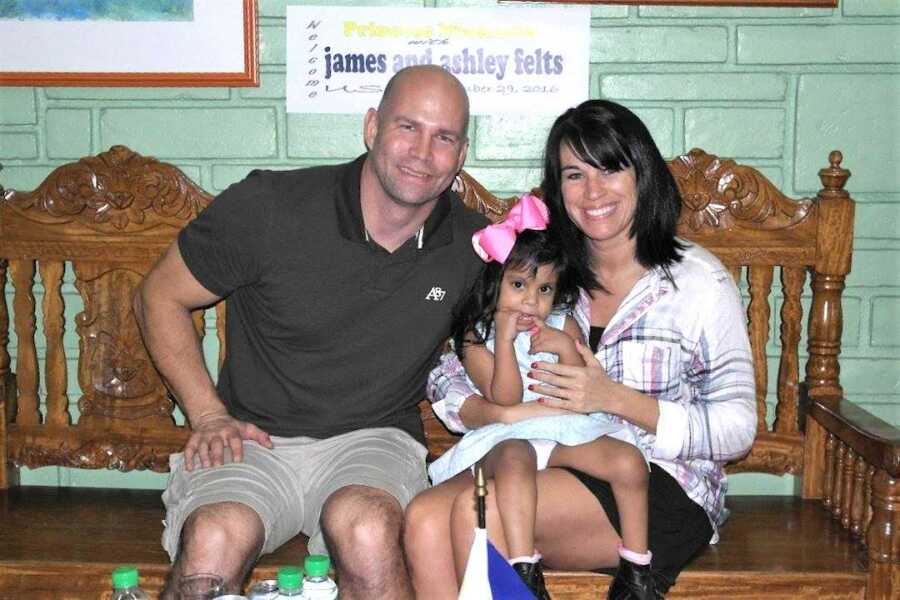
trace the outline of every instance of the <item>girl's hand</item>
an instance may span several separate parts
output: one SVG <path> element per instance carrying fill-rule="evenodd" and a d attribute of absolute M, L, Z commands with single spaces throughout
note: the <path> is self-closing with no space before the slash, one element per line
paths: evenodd
<path fill-rule="evenodd" d="M 494 314 L 494 321 L 496 329 L 496 340 L 513 342 L 520 332 L 528 330 L 534 325 L 534 320 L 524 318 L 523 312 L 507 309 L 497 309 Z"/>
<path fill-rule="evenodd" d="M 536 321 L 531 331 L 531 336 L 530 353 L 547 352 L 562 356 L 568 353 L 573 353 L 577 352 L 574 339 L 562 330 L 547 326 L 545 322 L 541 321 Z"/>
<path fill-rule="evenodd" d="M 541 362 L 534 363 L 533 369 L 529 374 L 530 378 L 549 385 L 534 384 L 528 388 L 542 395 L 539 402 L 545 406 L 564 409 L 579 413 L 606 412 L 617 414 L 614 401 L 620 385 L 609 378 L 599 362 L 584 343 L 579 340 L 574 342 L 578 353 L 584 361 L 586 366 L 574 366 Z"/>

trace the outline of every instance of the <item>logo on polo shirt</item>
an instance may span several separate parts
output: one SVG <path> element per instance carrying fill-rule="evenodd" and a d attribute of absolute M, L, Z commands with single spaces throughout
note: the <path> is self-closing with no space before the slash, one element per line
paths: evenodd
<path fill-rule="evenodd" d="M 437 302 L 441 302 L 444 298 L 447 292 L 440 287 L 434 286 L 425 297 L 426 300 L 431 300 Z"/>

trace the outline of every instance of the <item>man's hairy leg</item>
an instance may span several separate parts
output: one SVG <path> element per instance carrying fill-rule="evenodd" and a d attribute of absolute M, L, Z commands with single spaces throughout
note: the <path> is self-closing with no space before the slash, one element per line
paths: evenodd
<path fill-rule="evenodd" d="M 264 527 L 256 512 L 243 504 L 232 502 L 224 502 L 202 506 L 194 511 L 185 522 L 181 535 L 181 542 L 178 556 L 168 575 L 161 599 L 168 600 L 177 598 L 178 585 L 182 576 L 198 573 L 214 573 L 223 577 L 227 591 L 237 593 L 255 563 L 264 543 Z"/>
<path fill-rule="evenodd" d="M 413 593 L 401 543 L 402 536 L 403 510 L 395 498 L 387 492 L 363 485 L 351 485 L 339 489 L 326 500 L 321 513 L 321 526 L 340 584 L 342 600 L 353 600 L 377 598 L 412 599 Z"/>

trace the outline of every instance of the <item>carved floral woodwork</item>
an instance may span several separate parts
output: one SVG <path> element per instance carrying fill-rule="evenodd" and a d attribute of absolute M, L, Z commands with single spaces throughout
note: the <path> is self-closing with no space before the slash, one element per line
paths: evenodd
<path fill-rule="evenodd" d="M 732 160 L 722 159 L 698 149 L 693 148 L 690 152 L 675 159 L 668 164 L 682 195 L 683 207 L 679 224 L 688 231 L 697 232 L 706 229 L 723 229 L 740 228 L 760 230 L 774 230 L 791 228 L 806 219 L 814 208 L 810 200 L 793 201 L 788 199 L 766 179 L 760 177 L 752 167 L 738 165 Z"/>
<path fill-rule="evenodd" d="M 803 438 L 798 434 L 764 434 L 757 438 L 749 454 L 738 462 L 728 465 L 727 473 L 755 472 L 776 475 L 792 474 L 797 475 L 803 473 Z"/>
<path fill-rule="evenodd" d="M 76 326 L 81 342 L 79 369 L 79 381 L 83 394 L 78 403 L 82 418 L 96 415 L 130 420 L 170 415 L 173 406 L 142 342 L 141 336 L 131 310 L 131 298 L 144 273 L 136 268 L 114 268 L 96 263 L 75 262 L 76 286 L 84 299 L 84 311 L 76 316 Z"/>
<path fill-rule="evenodd" d="M 137 441 L 112 442 L 104 439 L 90 439 L 73 445 L 67 441 L 61 444 L 47 445 L 16 446 L 8 458 L 14 465 L 35 468 L 47 466 L 55 466 L 96 469 L 113 469 L 121 471 L 148 470 L 159 472 L 167 472 L 169 455 L 177 448 L 168 445 L 158 447 Z"/>
<path fill-rule="evenodd" d="M 174 165 L 162 163 L 151 157 L 144 157 L 123 146 L 113 146 L 109 151 L 62 166 L 53 171 L 43 183 L 31 193 L 19 194 L 8 191 L 4 194 L 8 206 L 27 219 L 35 222 L 52 224 L 76 222 L 98 232 L 131 231 L 149 230 L 163 223 L 179 227 L 198 214 L 211 200 L 210 196 L 198 188 Z"/>
<path fill-rule="evenodd" d="M 454 180 L 451 189 L 459 195 L 465 205 L 484 214 L 493 221 L 500 219 L 509 207 L 515 202 L 516 198 L 501 199 L 492 194 L 465 171 L 461 171 Z"/>

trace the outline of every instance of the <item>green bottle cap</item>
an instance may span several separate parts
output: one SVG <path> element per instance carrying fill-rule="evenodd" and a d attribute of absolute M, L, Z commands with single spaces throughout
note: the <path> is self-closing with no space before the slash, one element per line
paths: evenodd
<path fill-rule="evenodd" d="M 277 578 L 279 588 L 283 590 L 295 590 L 300 589 L 302 585 L 303 571 L 300 567 L 292 566 L 283 566 L 278 569 Z"/>
<path fill-rule="evenodd" d="M 310 555 L 305 558 L 304 567 L 308 576 L 315 577 L 323 577 L 327 576 L 330 566 L 330 560 L 328 556 L 324 555 Z"/>
<path fill-rule="evenodd" d="M 138 569 L 136 567 L 128 565 L 123 565 L 114 569 L 112 573 L 112 587 L 117 590 L 136 586 L 138 585 L 139 577 Z"/>

